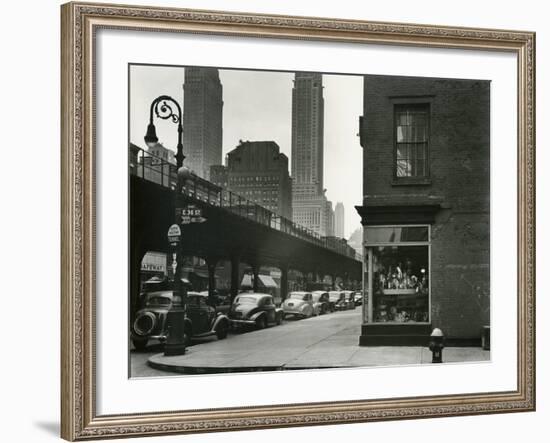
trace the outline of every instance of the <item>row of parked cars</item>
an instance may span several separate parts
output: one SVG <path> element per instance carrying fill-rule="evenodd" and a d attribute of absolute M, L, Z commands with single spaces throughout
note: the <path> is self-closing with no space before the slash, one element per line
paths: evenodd
<path fill-rule="evenodd" d="M 343 310 L 354 309 L 357 304 L 357 293 L 353 291 L 314 291 L 310 292 L 300 291 L 291 292 L 287 298 L 283 303 L 282 308 L 285 315 L 290 315 L 300 318 L 305 318 L 339 310 Z"/>
<path fill-rule="evenodd" d="M 231 305 L 225 306 L 208 297 L 208 293 L 189 292 L 187 296 L 185 326 L 187 339 L 215 336 L 219 339 L 225 339 L 230 328 L 248 327 L 262 329 L 272 325 L 280 325 L 286 317 L 306 318 L 340 310 L 354 309 L 356 305 L 361 303 L 362 298 L 361 294 L 353 291 L 292 291 L 280 306 L 276 306 L 272 294 L 245 292 L 236 296 Z M 167 315 L 173 304 L 181 305 L 181 300 L 169 290 L 148 293 L 143 296 L 142 307 L 137 313 L 131 329 L 131 338 L 137 350 L 145 348 L 149 340 L 155 339 L 164 342 L 167 336 Z"/>

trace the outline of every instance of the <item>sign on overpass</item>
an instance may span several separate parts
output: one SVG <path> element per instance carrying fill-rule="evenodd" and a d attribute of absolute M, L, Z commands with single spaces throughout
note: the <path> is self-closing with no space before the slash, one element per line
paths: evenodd
<path fill-rule="evenodd" d="M 202 223 L 208 220 L 203 216 L 202 209 L 192 204 L 190 204 L 180 208 L 176 208 L 176 217 L 180 224 L 184 225 L 194 223 Z"/>

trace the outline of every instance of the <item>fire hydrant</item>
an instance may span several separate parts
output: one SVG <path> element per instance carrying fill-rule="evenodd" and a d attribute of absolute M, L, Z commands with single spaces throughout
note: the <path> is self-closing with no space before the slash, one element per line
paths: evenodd
<path fill-rule="evenodd" d="M 445 337 L 441 329 L 435 328 L 432 332 L 430 336 L 429 347 L 432 353 L 432 363 L 442 363 L 442 352 L 444 347 Z"/>

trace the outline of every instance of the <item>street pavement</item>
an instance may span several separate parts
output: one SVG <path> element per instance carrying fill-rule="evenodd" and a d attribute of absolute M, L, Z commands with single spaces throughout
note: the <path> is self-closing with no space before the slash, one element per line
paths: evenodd
<path fill-rule="evenodd" d="M 170 375 L 177 375 L 179 374 L 164 371 L 153 368 L 148 363 L 149 358 L 159 353 L 162 353 L 164 348 L 157 340 L 151 340 L 145 349 L 139 351 L 131 346 L 130 355 L 130 377 L 164 377 Z M 193 339 L 190 346 L 188 348 L 188 352 L 193 347 L 208 343 L 217 341 L 216 336 L 214 336 L 197 339 Z M 223 341 L 226 342 L 240 335 L 229 331 L 228 337 Z"/>
<path fill-rule="evenodd" d="M 282 325 L 256 331 L 232 334 L 225 340 L 211 339 L 188 348 L 186 354 L 179 356 L 166 356 L 161 352 L 148 354 L 149 370 L 143 372 L 142 376 L 164 374 L 171 373 L 196 373 L 247 372 L 252 371 L 350 367 L 431 364 L 432 355 L 427 347 L 362 347 L 358 345 L 361 321 L 361 307 L 354 310 L 333 313 L 302 320 L 287 320 Z M 443 355 L 443 363 L 475 361 L 489 361 L 491 353 L 480 348 L 453 348 L 444 348 Z"/>

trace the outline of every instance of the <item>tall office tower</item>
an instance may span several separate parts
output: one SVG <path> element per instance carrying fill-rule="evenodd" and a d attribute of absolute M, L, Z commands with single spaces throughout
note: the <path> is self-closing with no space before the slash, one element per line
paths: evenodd
<path fill-rule="evenodd" d="M 210 166 L 222 164 L 222 122 L 223 110 L 222 85 L 219 78 L 218 68 L 211 68 L 190 67 L 185 69 L 183 123 L 183 150 L 186 157 L 184 164 L 198 175 L 206 179 L 210 179 Z"/>
<path fill-rule="evenodd" d="M 342 202 L 338 202 L 335 207 L 334 215 L 335 221 L 335 236 L 341 238 L 345 238 L 344 220 L 344 206 Z"/>
<path fill-rule="evenodd" d="M 292 93 L 292 195 L 293 221 L 300 224 L 322 236 L 334 236 L 334 223 L 332 205 L 326 198 L 323 186 L 323 173 L 324 105 L 322 79 L 322 75 L 317 73 L 296 73 Z"/>
<path fill-rule="evenodd" d="M 324 124 L 324 105 L 322 79 L 322 75 L 318 73 L 296 73 L 292 93 L 292 161 L 293 195 L 298 198 L 310 196 L 319 197 L 323 192 L 323 146 Z"/>

